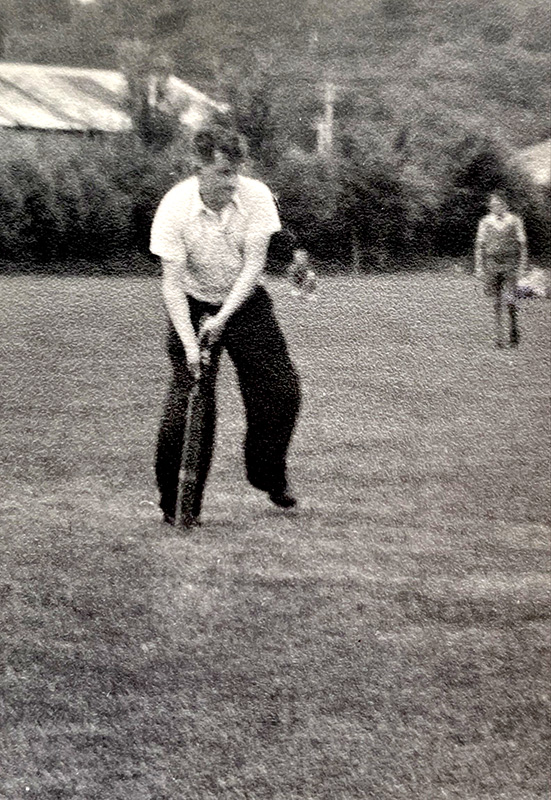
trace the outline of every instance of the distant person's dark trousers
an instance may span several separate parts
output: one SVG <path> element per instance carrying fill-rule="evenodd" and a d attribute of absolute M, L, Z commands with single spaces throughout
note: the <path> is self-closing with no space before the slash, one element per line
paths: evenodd
<path fill-rule="evenodd" d="M 300 388 L 297 374 L 290 359 L 285 341 L 273 311 L 272 300 L 264 288 L 258 287 L 228 321 L 220 341 L 212 349 L 213 368 L 206 419 L 199 480 L 203 487 L 206 482 L 213 453 L 216 421 L 215 386 L 217 368 L 222 350 L 226 349 L 235 367 L 246 412 L 247 430 L 244 448 L 247 478 L 254 487 L 269 492 L 286 488 L 286 456 L 300 407 Z M 184 348 L 174 326 L 169 322 L 167 347 L 173 371 L 159 431 L 156 459 L 156 476 L 162 510 L 171 516 L 175 516 L 179 474 L 188 400 L 193 381 L 187 366 Z M 191 320 L 197 331 L 202 315 L 217 313 L 218 307 L 188 297 Z M 198 517 L 200 507 L 193 511 Z"/>

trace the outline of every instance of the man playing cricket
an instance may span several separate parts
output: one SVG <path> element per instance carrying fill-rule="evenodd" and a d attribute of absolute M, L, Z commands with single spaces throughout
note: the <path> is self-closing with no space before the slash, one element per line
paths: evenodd
<path fill-rule="evenodd" d="M 485 293 L 493 298 L 496 327 L 496 345 L 501 348 L 505 345 L 502 318 L 504 305 L 507 309 L 509 322 L 509 335 L 508 342 L 511 347 L 517 347 L 520 339 L 518 330 L 516 292 L 518 280 L 527 270 L 527 255 L 526 238 L 523 223 L 519 217 L 511 213 L 503 197 L 497 194 L 492 194 L 489 199 L 489 212 L 479 223 L 475 246 L 475 275 L 483 281 Z"/>
<path fill-rule="evenodd" d="M 162 259 L 162 289 L 169 320 L 167 347 L 173 373 L 159 430 L 156 460 L 156 475 L 164 521 L 174 525 L 188 397 L 201 368 L 200 341 L 209 340 L 211 364 L 217 365 L 224 347 L 235 366 L 246 413 L 247 430 L 244 448 L 247 476 L 252 485 L 265 493 L 276 506 L 287 509 L 297 504 L 287 484 L 286 456 L 300 406 L 299 382 L 262 279 L 270 237 L 281 227 L 275 202 L 267 185 L 238 173 L 243 155 L 238 135 L 222 127 L 200 131 L 193 142 L 197 161 L 196 174 L 173 187 L 159 204 L 151 231 L 151 251 Z M 215 368 L 208 389 L 198 476 L 199 492 L 192 518 L 199 524 L 202 488 L 206 481 L 211 461 L 215 434 Z"/>

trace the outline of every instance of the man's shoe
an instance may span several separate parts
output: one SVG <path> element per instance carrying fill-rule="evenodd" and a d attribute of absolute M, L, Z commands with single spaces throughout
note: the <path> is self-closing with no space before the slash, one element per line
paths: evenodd
<path fill-rule="evenodd" d="M 182 515 L 179 520 L 179 524 L 181 528 L 185 529 L 189 529 L 201 526 L 201 522 L 199 516 L 189 515 L 184 516 Z"/>
<path fill-rule="evenodd" d="M 171 515 L 167 512 L 163 510 L 163 523 L 173 526 L 175 526 L 175 517 Z"/>
<path fill-rule="evenodd" d="M 180 526 L 185 529 L 201 526 L 201 522 L 199 518 L 194 516 L 190 516 L 180 520 Z M 163 512 L 163 523 L 175 527 L 177 525 L 175 517 L 166 512 Z"/>
<path fill-rule="evenodd" d="M 284 509 L 289 509 L 294 508 L 297 504 L 297 500 L 290 492 L 288 488 L 285 488 L 281 490 L 276 490 L 269 492 L 269 500 L 277 506 Z"/>

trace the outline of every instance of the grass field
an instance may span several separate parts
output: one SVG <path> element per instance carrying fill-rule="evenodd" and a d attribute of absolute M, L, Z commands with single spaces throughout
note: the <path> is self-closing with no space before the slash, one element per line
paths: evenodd
<path fill-rule="evenodd" d="M 551 303 L 526 302 L 521 319 L 524 340 L 518 353 L 492 349 L 488 308 L 466 277 L 428 274 L 367 279 L 324 279 L 315 301 L 306 304 L 277 282 L 271 287 L 303 382 L 304 406 L 289 465 L 302 508 L 295 516 L 279 513 L 245 482 L 240 447 L 244 418 L 231 370 L 225 362 L 219 385 L 220 421 L 216 457 L 206 497 L 203 529 L 183 536 L 160 525 L 151 466 L 166 377 L 159 284 L 153 279 L 6 277 L 0 280 L 2 464 L 0 583 L 2 658 L 0 789 L 1 800 L 299 800 L 397 799 L 528 800 L 548 797 L 550 725 L 550 360 Z"/>

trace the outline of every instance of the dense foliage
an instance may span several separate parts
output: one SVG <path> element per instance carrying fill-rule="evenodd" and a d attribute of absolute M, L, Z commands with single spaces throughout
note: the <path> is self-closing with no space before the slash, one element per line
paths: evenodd
<path fill-rule="evenodd" d="M 488 191 L 504 188 L 525 217 L 534 253 L 545 248 L 550 226 L 544 198 L 513 165 L 514 151 L 549 136 L 550 46 L 548 6 L 541 1 L 475 0 L 443 5 L 430 0 L 340 0 L 331 6 L 321 0 L 235 1 L 230 4 L 204 0 L 200 4 L 175 0 L 152 5 L 142 0 L 100 0 L 78 6 L 64 0 L 22 0 L 15 16 L 12 0 L 4 0 L 5 55 L 12 60 L 59 61 L 61 51 L 65 63 L 109 67 L 121 66 L 121 45 L 138 36 L 153 57 L 169 57 L 177 74 L 233 105 L 235 122 L 247 139 L 255 171 L 267 179 L 277 193 L 285 221 L 321 260 L 372 268 L 406 252 L 456 254 L 468 252 Z M 68 230 L 88 230 L 91 211 L 68 211 L 68 198 L 84 193 L 101 209 L 116 207 L 102 231 L 121 224 L 99 249 L 128 246 L 136 232 L 136 215 L 144 226 L 152 201 L 165 183 L 159 161 L 170 162 L 165 150 L 148 154 L 138 143 L 140 175 L 136 175 L 131 145 L 114 149 L 106 169 L 103 154 L 81 164 L 78 159 L 8 165 L 5 152 L 0 167 L 3 247 L 40 250 L 41 229 L 61 231 L 54 249 L 72 251 L 73 245 L 60 245 Z M 316 121 L 323 112 L 323 87 L 329 81 L 336 86 L 334 145 L 330 158 L 315 155 Z M 70 238 L 93 252 L 99 248 L 96 234 Z M 78 226 L 66 220 L 79 216 Z M 71 180 L 73 189 L 62 188 Z"/>
<path fill-rule="evenodd" d="M 30 140 L 26 148 L 17 147 L 17 157 L 11 157 L 11 147 L 2 147 L 0 153 L 0 253 L 2 258 L 12 260 L 30 259 L 47 261 L 82 258 L 102 260 L 133 249 L 146 252 L 153 211 L 162 196 L 181 176 L 189 173 L 190 167 L 186 149 L 177 144 L 157 153 L 149 151 L 137 137 L 117 136 L 89 141 L 66 134 L 47 134 L 38 140 Z M 12 133 L 6 132 L 4 142 Z"/>

